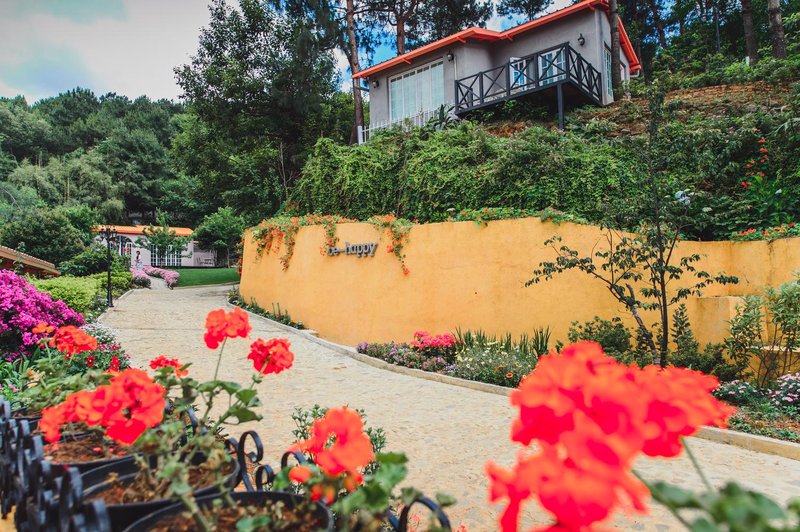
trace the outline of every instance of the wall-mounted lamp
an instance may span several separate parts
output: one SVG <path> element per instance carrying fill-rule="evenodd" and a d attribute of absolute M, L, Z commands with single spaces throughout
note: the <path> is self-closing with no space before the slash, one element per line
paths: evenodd
<path fill-rule="evenodd" d="M 373 88 L 378 88 L 379 86 L 379 81 L 380 80 L 376 79 L 372 81 L 372 84 Z"/>
<path fill-rule="evenodd" d="M 448 62 L 452 62 L 454 59 L 454 55 L 452 51 L 448 51 L 446 55 Z"/>
<path fill-rule="evenodd" d="M 586 41 L 585 37 L 581 33 L 578 38 L 578 42 L 580 46 L 584 46 Z"/>

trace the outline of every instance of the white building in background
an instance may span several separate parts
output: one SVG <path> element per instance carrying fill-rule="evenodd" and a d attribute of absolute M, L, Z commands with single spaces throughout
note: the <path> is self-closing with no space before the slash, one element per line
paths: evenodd
<path fill-rule="evenodd" d="M 169 249 L 165 253 L 160 250 L 154 249 L 146 243 L 146 237 L 143 231 L 149 226 L 143 225 L 136 225 L 132 226 L 113 226 L 118 236 L 112 240 L 112 249 L 116 248 L 118 254 L 131 257 L 131 265 L 133 265 L 138 251 L 142 265 L 167 268 L 174 267 L 214 267 L 216 263 L 216 252 L 212 250 L 205 250 L 198 247 L 197 242 L 190 240 L 186 249 L 182 252 Z M 169 227 L 174 231 L 176 236 L 190 238 L 193 233 L 193 229 L 180 227 Z M 106 242 L 101 233 L 96 238 L 97 242 L 104 246 Z"/>

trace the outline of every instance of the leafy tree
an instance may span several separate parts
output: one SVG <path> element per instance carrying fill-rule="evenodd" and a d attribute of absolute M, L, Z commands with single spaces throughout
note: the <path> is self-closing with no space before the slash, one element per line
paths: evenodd
<path fill-rule="evenodd" d="M 703 289 L 714 283 L 725 284 L 738 282 L 737 278 L 720 273 L 713 275 L 696 267 L 701 258 L 700 254 L 676 255 L 682 229 L 689 217 L 687 208 L 691 200 L 684 192 L 677 194 L 668 202 L 667 190 L 662 180 L 668 150 L 661 137 L 664 95 L 655 88 L 649 94 L 649 114 L 647 155 L 649 182 L 638 201 L 647 206 L 647 216 L 636 235 L 628 235 L 609 227 L 606 228 L 604 245 L 588 254 L 583 254 L 567 245 L 562 245 L 560 237 L 556 236 L 544 242 L 556 252 L 556 261 L 541 261 L 526 287 L 573 269 L 583 272 L 605 285 L 612 297 L 624 306 L 636 321 L 640 339 L 644 342 L 652 356 L 653 363 L 666 367 L 668 360 L 670 332 L 670 308 L 691 296 L 701 294 Z M 657 311 L 659 320 L 651 327 L 645 323 L 641 310 Z M 622 212 L 618 220 L 630 214 Z"/>
<path fill-rule="evenodd" d="M 201 33 L 199 50 L 189 63 L 175 70 L 178 82 L 195 118 L 182 123 L 184 139 L 178 139 L 178 168 L 188 175 L 200 177 L 204 183 L 204 198 L 214 205 L 227 204 L 242 213 L 274 212 L 286 196 L 286 191 L 296 180 L 307 150 L 322 131 L 313 127 L 322 111 L 322 106 L 335 92 L 335 70 L 332 55 L 304 37 L 308 34 L 302 20 L 293 20 L 255 0 L 240 0 L 236 10 L 224 0 L 216 0 L 210 5 L 211 21 Z M 182 149 L 187 143 L 210 157 L 204 161 Z"/>
<path fill-rule="evenodd" d="M 38 209 L 27 213 L 21 217 L 3 225 L 0 229 L 0 244 L 13 248 L 18 248 L 24 244 L 25 252 L 36 257 L 53 263 L 57 265 L 63 261 L 67 260 L 78 254 L 84 249 L 83 236 L 79 230 L 73 226 L 65 214 L 56 210 Z"/>
<path fill-rule="evenodd" d="M 143 229 L 143 238 L 138 239 L 137 244 L 141 246 L 148 246 L 154 254 L 160 255 L 163 259 L 170 251 L 182 254 L 188 246 L 190 239 L 186 237 L 178 237 L 174 229 L 170 228 L 168 221 L 165 215 L 159 213 L 156 217 L 156 225 L 151 224 L 147 227 Z"/>
<path fill-rule="evenodd" d="M 551 0 L 501 0 L 497 8 L 498 14 L 502 16 L 521 16 L 528 20 L 535 18 L 551 4 Z"/>
<path fill-rule="evenodd" d="M 236 215 L 231 207 L 224 207 L 205 217 L 199 226 L 195 229 L 194 238 L 203 249 L 214 249 L 217 253 L 218 264 L 224 256 L 228 268 L 231 264 L 231 251 L 241 239 L 245 228 L 245 223 L 242 217 Z"/>
<path fill-rule="evenodd" d="M 493 12 L 493 6 L 491 0 L 427 0 L 417 13 L 414 20 L 411 47 L 417 47 L 445 37 L 471 26 L 485 27 Z"/>

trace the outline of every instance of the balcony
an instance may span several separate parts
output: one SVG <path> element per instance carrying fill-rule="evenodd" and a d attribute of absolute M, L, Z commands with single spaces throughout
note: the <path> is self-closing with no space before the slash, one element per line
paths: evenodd
<path fill-rule="evenodd" d="M 559 119 L 563 129 L 563 97 L 562 86 L 568 84 L 577 89 L 585 98 L 598 105 L 602 105 L 602 79 L 599 71 L 568 44 L 519 58 L 513 58 L 505 64 L 455 81 L 455 114 L 460 116 L 475 110 L 490 106 L 508 100 L 548 89 L 555 89 L 558 97 Z"/>

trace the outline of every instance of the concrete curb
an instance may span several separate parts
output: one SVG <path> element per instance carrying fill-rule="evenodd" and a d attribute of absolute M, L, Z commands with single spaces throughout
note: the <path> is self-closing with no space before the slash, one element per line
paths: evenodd
<path fill-rule="evenodd" d="M 792 442 L 775 439 L 767 437 L 713 427 L 702 427 L 696 436 L 703 439 L 720 443 L 728 444 L 761 453 L 775 455 L 796 460 L 800 460 L 800 444 Z"/>
<path fill-rule="evenodd" d="M 513 389 L 495 385 L 467 380 L 458 378 L 395 365 L 357 352 L 354 348 L 340 345 L 318 337 L 304 330 L 297 329 L 253 313 L 248 311 L 251 316 L 261 319 L 280 329 L 304 336 L 309 341 L 318 344 L 370 366 L 426 380 L 448 384 L 482 392 L 508 396 Z M 702 427 L 694 437 L 738 447 L 760 453 L 775 455 L 800 461 L 800 444 L 751 434 L 712 427 Z M 226 302 L 227 306 L 233 308 L 231 304 Z"/>
<path fill-rule="evenodd" d="M 174 287 L 173 290 L 184 290 L 198 288 L 216 287 L 221 286 L 235 286 L 240 284 L 240 281 L 223 283 L 211 284 L 200 285 L 186 286 L 182 286 L 184 287 L 178 286 Z"/>

